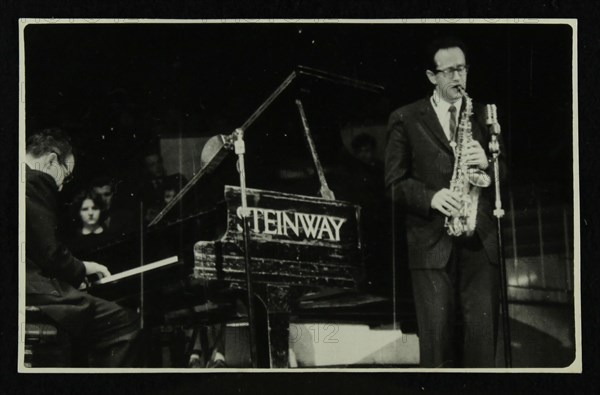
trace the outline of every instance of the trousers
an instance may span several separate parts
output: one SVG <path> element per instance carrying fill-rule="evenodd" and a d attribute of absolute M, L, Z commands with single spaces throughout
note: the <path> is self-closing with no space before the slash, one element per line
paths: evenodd
<path fill-rule="evenodd" d="M 26 304 L 38 306 L 41 311 L 54 321 L 58 327 L 66 331 L 71 338 L 72 342 L 79 352 L 85 352 L 88 356 L 87 366 L 92 367 L 143 367 L 142 346 L 142 338 L 139 328 L 139 317 L 136 313 L 117 304 L 85 293 L 63 284 L 63 292 L 58 292 L 51 294 L 26 294 Z M 64 292 L 66 287 L 71 288 Z"/>
<path fill-rule="evenodd" d="M 453 240 L 453 249 L 446 266 L 441 269 L 411 269 L 411 275 L 417 318 L 420 356 L 420 366 L 430 368 L 457 367 L 494 367 L 496 346 L 499 299 L 498 271 L 497 266 L 491 264 L 477 235 L 471 237 L 461 237 Z"/>

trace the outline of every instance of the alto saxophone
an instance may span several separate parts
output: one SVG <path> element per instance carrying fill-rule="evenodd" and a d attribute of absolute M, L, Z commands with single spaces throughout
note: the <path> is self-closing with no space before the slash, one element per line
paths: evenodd
<path fill-rule="evenodd" d="M 470 236 L 474 233 L 476 226 L 477 208 L 480 188 L 487 187 L 491 184 L 491 179 L 489 175 L 475 166 L 470 166 L 466 164 L 465 153 L 466 148 L 473 139 L 472 134 L 472 126 L 470 118 L 473 110 L 472 105 L 472 100 L 461 85 L 457 87 L 465 99 L 465 108 L 461 115 L 460 121 L 456 133 L 456 142 L 452 144 L 454 151 L 455 159 L 452 178 L 449 189 L 459 197 L 460 209 L 452 215 L 445 218 L 445 226 L 449 235 L 454 236 L 459 236 L 463 234 Z"/>

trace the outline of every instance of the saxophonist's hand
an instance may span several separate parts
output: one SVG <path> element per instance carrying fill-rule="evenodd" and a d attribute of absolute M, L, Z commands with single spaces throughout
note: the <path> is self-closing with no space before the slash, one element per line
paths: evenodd
<path fill-rule="evenodd" d="M 485 152 L 477 140 L 472 140 L 467 146 L 464 153 L 467 166 L 468 165 L 473 165 L 478 166 L 482 170 L 487 169 L 488 165 L 488 159 Z"/>
<path fill-rule="evenodd" d="M 460 208 L 460 204 L 459 199 L 453 191 L 452 193 L 449 189 L 445 188 L 438 191 L 433 197 L 431 203 L 431 207 L 439 211 L 446 216 L 455 215 Z"/>

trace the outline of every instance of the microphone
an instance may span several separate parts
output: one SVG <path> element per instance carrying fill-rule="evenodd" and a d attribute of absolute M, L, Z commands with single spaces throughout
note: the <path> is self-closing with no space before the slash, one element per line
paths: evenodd
<path fill-rule="evenodd" d="M 500 147 L 498 137 L 501 133 L 500 126 L 497 120 L 497 110 L 496 105 L 492 104 L 488 104 L 485 108 L 485 122 L 490 132 L 491 138 L 489 144 L 489 149 L 492 154 L 496 156 L 500 153 Z"/>
<path fill-rule="evenodd" d="M 488 104 L 485 108 L 485 121 L 489 128 L 491 135 L 498 135 L 501 133 L 500 126 L 497 120 L 497 109 L 495 104 Z"/>

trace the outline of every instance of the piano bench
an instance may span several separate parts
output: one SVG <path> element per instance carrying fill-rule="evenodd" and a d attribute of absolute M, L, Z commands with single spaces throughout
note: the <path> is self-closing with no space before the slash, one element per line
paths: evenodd
<path fill-rule="evenodd" d="M 38 307 L 34 306 L 26 306 L 26 318 L 24 331 L 23 335 L 25 348 L 24 357 L 24 367 L 66 367 L 71 365 L 71 343 L 66 333 L 58 328 L 55 323 L 42 313 Z"/>

